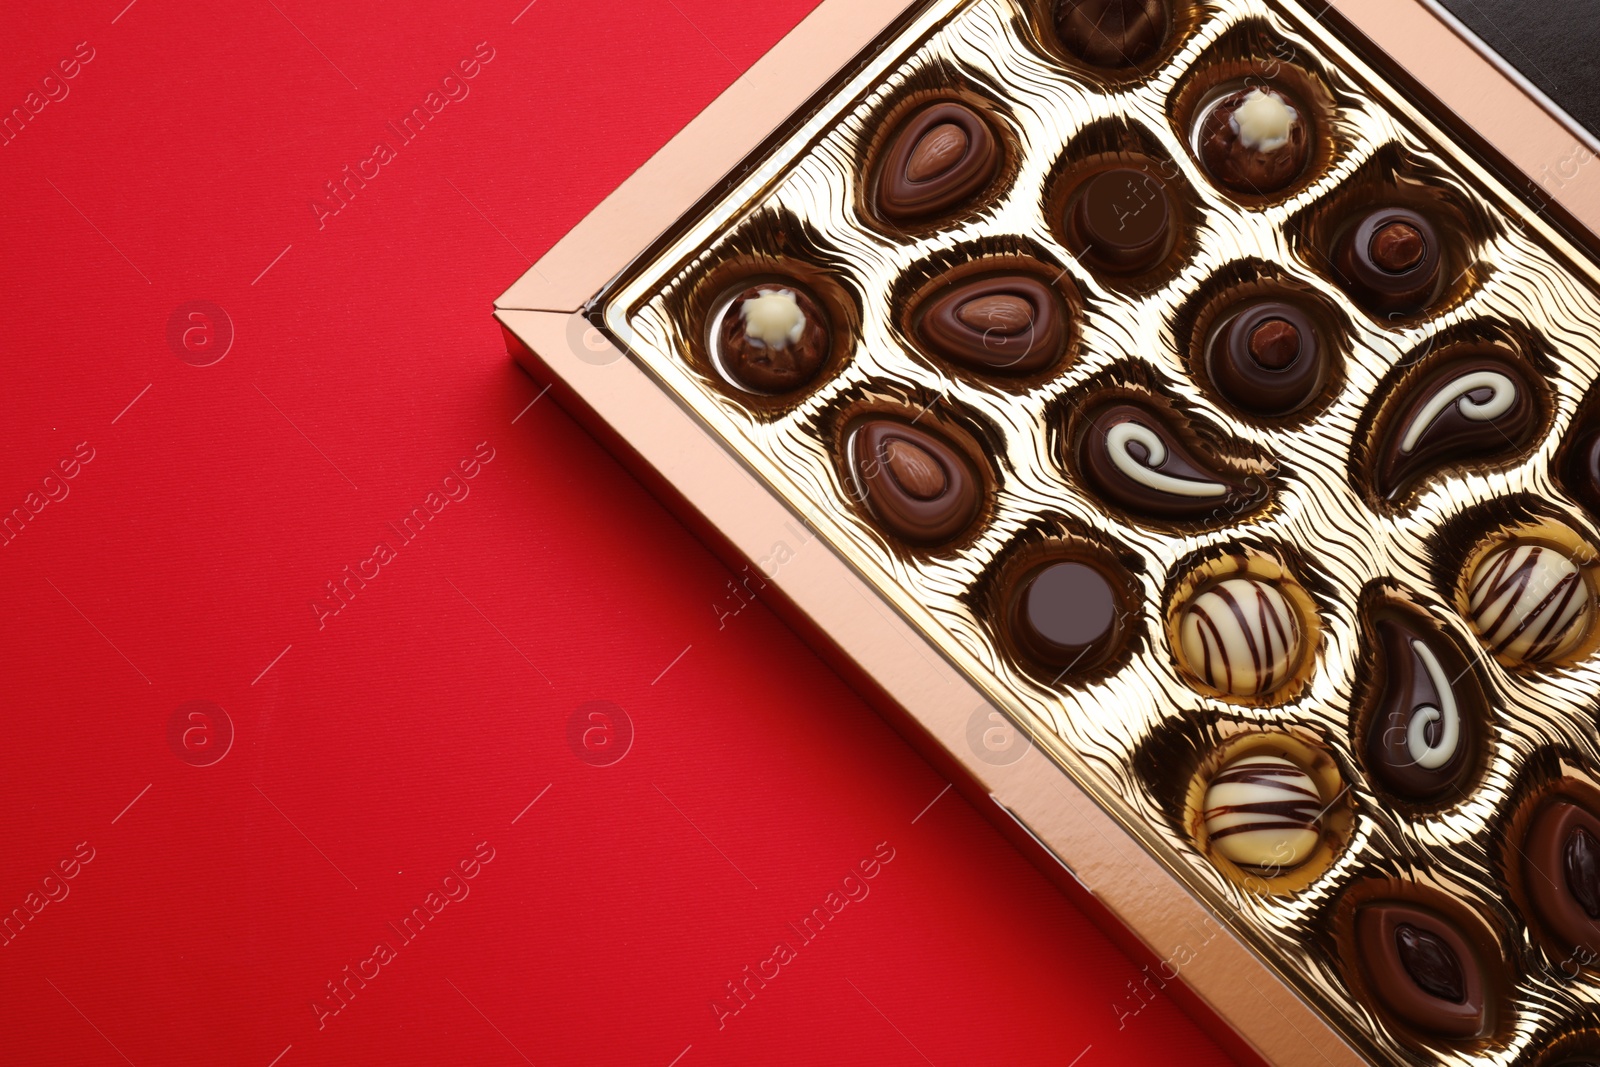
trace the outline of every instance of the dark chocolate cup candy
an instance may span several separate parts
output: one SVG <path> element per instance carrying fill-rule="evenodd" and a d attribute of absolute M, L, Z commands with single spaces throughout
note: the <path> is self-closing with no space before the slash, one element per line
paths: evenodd
<path fill-rule="evenodd" d="M 1343 284 L 1370 310 L 1392 314 L 1412 314 L 1423 310 L 1437 298 L 1441 281 L 1442 247 L 1436 226 L 1422 213 L 1399 206 L 1386 206 L 1368 210 L 1349 228 L 1335 250 L 1334 266 Z"/>
<path fill-rule="evenodd" d="M 1117 275 L 1137 275 L 1149 271 L 1165 260 L 1174 247 L 1180 215 L 1179 205 L 1169 186 L 1147 170 L 1136 167 L 1122 166 L 1099 171 L 1084 180 L 1071 196 L 1066 215 L 1066 230 L 1071 250 L 1096 271 Z"/>
<path fill-rule="evenodd" d="M 912 114 L 897 131 L 883 158 L 877 181 L 876 208 L 883 217 L 895 223 L 923 220 L 949 213 L 971 199 L 992 181 L 1002 161 L 1000 145 L 988 121 L 970 106 L 953 100 L 932 104 Z"/>
<path fill-rule="evenodd" d="M 1280 301 L 1264 301 L 1244 308 L 1227 321 L 1214 339 L 1207 354 L 1206 371 L 1220 394 L 1232 405 L 1247 413 L 1264 417 L 1280 417 L 1292 414 L 1311 404 L 1328 379 L 1330 369 L 1327 348 L 1312 318 L 1295 305 Z"/>
<path fill-rule="evenodd" d="M 1020 648 L 1044 665 L 1066 672 L 1081 673 L 1099 668 L 1119 652 L 1126 638 L 1124 619 L 1127 610 L 1124 592 L 1106 568 L 1086 559 L 1058 559 L 1032 569 L 1019 583 L 1012 597 L 1008 622 L 1011 633 Z"/>
<path fill-rule="evenodd" d="M 1165 0 L 1057 0 L 1055 24 L 1062 46 L 1071 54 L 1092 65 L 1112 69 L 1136 66 L 1153 57 L 1161 48 L 1169 29 L 1169 17 Z"/>

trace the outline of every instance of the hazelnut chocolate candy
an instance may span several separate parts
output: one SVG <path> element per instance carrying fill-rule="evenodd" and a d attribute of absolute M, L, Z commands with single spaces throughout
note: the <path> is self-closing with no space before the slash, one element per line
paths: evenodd
<path fill-rule="evenodd" d="M 1135 275 L 1149 271 L 1166 259 L 1174 246 L 1180 210 L 1170 186 L 1144 168 L 1122 166 L 1100 171 L 1085 180 L 1073 193 L 1065 217 L 1069 248 L 1093 269 L 1113 275 Z"/>
<path fill-rule="evenodd" d="M 953 541 L 974 522 L 982 503 L 982 489 L 970 462 L 952 445 L 933 433 L 893 418 L 875 418 L 861 424 L 851 437 L 852 475 L 858 496 L 875 519 L 892 534 L 910 543 L 927 546 Z"/>
<path fill-rule="evenodd" d="M 1452 921 L 1430 910 L 1399 901 L 1367 904 L 1356 914 L 1356 942 L 1362 968 L 1378 1004 L 1420 1034 L 1444 1038 L 1471 1038 L 1484 1032 L 1490 1024 L 1487 985 L 1479 956 L 1465 935 Z M 1483 952 L 1484 958 L 1497 958 L 1499 949 Z"/>
<path fill-rule="evenodd" d="M 896 134 L 886 154 L 879 175 L 876 199 L 877 210 L 887 219 L 897 222 L 916 220 L 951 212 L 988 185 L 998 170 L 1001 159 L 999 144 L 988 122 L 970 106 L 948 100 L 928 106 L 912 115 Z"/>
<path fill-rule="evenodd" d="M 1442 249 L 1437 231 L 1430 219 L 1408 208 L 1392 206 L 1370 209 L 1351 226 L 1335 250 L 1333 264 L 1341 280 L 1354 296 L 1371 310 L 1383 313 L 1412 314 L 1422 310 L 1437 297 L 1441 278 Z"/>
<path fill-rule="evenodd" d="M 1263 482 L 1232 473 L 1220 461 L 1184 444 L 1168 418 L 1152 406 L 1124 401 L 1094 411 L 1079 438 L 1079 463 L 1084 479 L 1099 494 L 1133 513 L 1164 519 L 1195 519 L 1236 514 L 1261 501 L 1265 495 Z"/>
<path fill-rule="evenodd" d="M 976 279 L 956 285 L 951 291 L 935 299 L 917 321 L 914 332 L 923 345 L 934 354 L 976 371 L 1024 376 L 1047 367 L 1062 356 L 1068 336 L 1066 304 L 1058 292 L 1038 278 L 1020 273 Z"/>
<path fill-rule="evenodd" d="M 1168 19 L 1164 0 L 1058 0 L 1055 19 L 1058 34 L 1063 45 L 1069 52 L 1092 65 L 1114 69 L 1138 65 L 1153 56 L 1159 49 L 1166 35 Z"/>
<path fill-rule="evenodd" d="M 829 321 L 816 300 L 797 284 L 784 281 L 753 286 L 739 293 L 728 307 L 720 322 L 718 358 L 723 370 L 735 383 L 755 393 L 780 394 L 793 391 L 812 381 L 826 361 L 831 346 Z"/>
<path fill-rule="evenodd" d="M 1329 377 L 1329 356 L 1312 319 L 1302 309 L 1283 301 L 1265 301 L 1247 306 L 1227 321 L 1212 343 L 1207 354 L 1207 372 L 1219 393 L 1234 406 L 1245 412 L 1264 417 L 1282 417 L 1301 410 L 1314 399 Z"/>
<path fill-rule="evenodd" d="M 1600 958 L 1600 816 L 1575 795 L 1556 794 L 1538 810 L 1523 845 L 1521 873 L 1525 891 L 1541 927 L 1568 952 L 1583 953 L 1591 959 Z"/>
<path fill-rule="evenodd" d="M 1452 360 L 1418 383 L 1389 425 L 1375 452 L 1375 488 L 1380 496 L 1393 502 L 1414 483 L 1448 463 L 1471 458 L 1485 459 L 1514 457 L 1531 445 L 1540 423 L 1535 384 L 1510 354 L 1491 350 L 1478 355 Z"/>
<path fill-rule="evenodd" d="M 1310 155 L 1310 140 L 1304 110 L 1275 88 L 1254 87 L 1233 92 L 1215 103 L 1202 117 L 1197 141 L 1200 158 L 1210 176 L 1221 185 L 1236 192 L 1265 195 L 1281 191 L 1301 176 Z"/>

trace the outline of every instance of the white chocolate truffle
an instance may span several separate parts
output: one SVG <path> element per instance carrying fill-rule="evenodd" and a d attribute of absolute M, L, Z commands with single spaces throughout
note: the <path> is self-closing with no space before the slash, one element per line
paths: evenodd
<path fill-rule="evenodd" d="M 1212 780 L 1205 795 L 1203 815 L 1210 849 L 1243 868 L 1271 876 L 1299 866 L 1313 854 L 1321 841 L 1320 818 L 1325 806 L 1313 780 L 1303 769 L 1284 757 L 1268 754 L 1245 756 L 1227 765 Z"/>
<path fill-rule="evenodd" d="M 1230 120 L 1241 144 L 1248 149 L 1264 153 L 1274 152 L 1286 145 L 1299 118 L 1298 113 L 1280 94 L 1257 88 L 1251 91 L 1240 106 L 1235 110 Z"/>
<path fill-rule="evenodd" d="M 1535 664 L 1558 659 L 1572 650 L 1589 632 L 1593 615 L 1593 593 L 1577 565 L 1566 555 L 1551 547 L 1525 542 L 1514 542 L 1492 552 L 1479 562 L 1472 576 L 1469 591 L 1470 619 L 1481 640 L 1492 653 L 1508 662 Z"/>
<path fill-rule="evenodd" d="M 799 341 L 806 327 L 806 317 L 793 291 L 788 289 L 762 292 L 759 296 L 747 300 L 741 305 L 740 312 L 748 339 L 764 347 L 780 350 Z"/>
<path fill-rule="evenodd" d="M 1299 616 L 1276 585 L 1253 577 L 1234 577 L 1210 586 L 1184 608 L 1179 627 L 1180 647 L 1188 666 L 1203 682 L 1222 693 L 1243 697 L 1265 695 L 1284 685 L 1300 661 L 1303 639 Z"/>

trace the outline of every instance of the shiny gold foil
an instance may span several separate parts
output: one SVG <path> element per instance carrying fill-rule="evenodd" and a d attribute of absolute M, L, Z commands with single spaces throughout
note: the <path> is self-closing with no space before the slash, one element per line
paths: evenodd
<path fill-rule="evenodd" d="M 1402 591 L 1472 649 L 1480 647 L 1456 606 L 1460 566 L 1492 532 L 1555 518 L 1595 545 L 1600 532 L 1553 480 L 1552 463 L 1600 367 L 1600 271 L 1372 67 L 1293 0 L 1227 0 L 1181 5 L 1179 43 L 1153 71 L 1103 84 L 1063 63 L 1039 33 L 1047 5 L 1016 0 L 946 0 L 928 5 L 700 214 L 684 221 L 595 302 L 607 332 L 1157 857 L 1357 1047 L 1379 1063 L 1541 1064 L 1556 1038 L 1600 1020 L 1600 981 L 1540 948 L 1507 891 L 1507 828 L 1533 780 L 1564 759 L 1599 768 L 1600 658 L 1529 673 L 1478 657 L 1495 708 L 1485 770 L 1474 792 L 1442 811 L 1410 813 L 1376 796 L 1363 773 L 1354 702 L 1362 670 L 1362 596 L 1380 582 Z M 1351 473 L 1383 384 L 1397 367 L 1460 335 L 1531 337 L 1555 401 L 1542 442 L 1514 465 L 1455 467 L 1398 511 L 1376 506 Z M 1499 932 L 1513 982 L 1505 1021 L 1492 1040 L 1458 1048 L 1406 1040 L 1354 995 L 1334 931 L 1342 893 L 1383 878 L 1425 884 L 1457 898 Z M 1277 458 L 1273 503 L 1234 521 L 1159 527 L 1109 512 L 1081 490 L 1058 453 L 1067 412 L 1090 398 L 1086 383 L 1125 379 L 1131 366 L 1146 384 L 1247 449 Z M 1230 879 L 1198 849 L 1192 832 L 1191 779 L 1217 748 L 1247 732 L 1278 729 L 1323 746 L 1343 774 L 1352 821 L 1344 843 L 1314 881 L 1284 893 Z M 1197 566 L 1241 550 L 1269 555 L 1288 567 L 1315 603 L 1320 628 L 1304 682 L 1288 704 L 1247 704 L 1204 695 L 1184 679 L 1167 633 L 1173 596 Z M 1078 337 L 1070 360 L 1045 381 L 986 382 L 928 359 L 904 330 L 903 302 L 943 266 L 1025 254 L 1062 268 L 1080 297 Z M 1018 666 L 993 628 L 994 578 L 1026 544 L 1079 533 L 1142 562 L 1133 654 L 1104 678 L 1051 686 Z M 982 530 L 947 552 L 911 552 L 883 536 L 853 503 L 836 455 L 840 414 L 866 406 L 953 419 L 986 445 L 996 462 L 994 491 Z M 1315 292 L 1340 313 L 1342 370 L 1312 417 L 1276 426 L 1232 416 L 1195 378 L 1194 330 L 1219 292 L 1262 277 Z M 705 315 L 734 262 L 765 266 L 797 260 L 834 281 L 855 335 L 837 370 L 795 402 L 748 401 L 719 379 L 706 358 Z M 909 98 L 935 90 L 975 94 L 993 107 L 1009 147 L 997 194 L 979 210 L 945 226 L 897 233 L 868 218 L 862 175 L 887 132 L 884 118 Z M 1189 150 L 1190 130 L 1174 123 L 1197 84 L 1253 66 L 1265 78 L 1286 64 L 1324 89 L 1316 174 L 1280 199 L 1245 206 L 1210 183 Z M 1147 292 L 1100 278 L 1076 264 L 1051 224 L 1061 176 L 1095 154 L 1125 149 L 1155 158 L 1183 193 L 1190 220 L 1178 258 Z M 1459 218 L 1445 298 L 1428 317 L 1379 322 L 1329 280 L 1321 250 L 1334 211 L 1380 184 L 1435 198 Z"/>

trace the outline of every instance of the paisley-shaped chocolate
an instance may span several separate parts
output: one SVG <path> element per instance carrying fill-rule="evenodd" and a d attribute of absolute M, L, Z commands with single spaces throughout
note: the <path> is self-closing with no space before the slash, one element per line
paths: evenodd
<path fill-rule="evenodd" d="M 1014 375 L 1029 374 L 1047 367 L 1061 357 L 1068 337 L 1067 308 L 1062 296 L 1051 286 L 1028 274 L 1009 274 L 976 279 L 962 283 L 932 301 L 918 319 L 913 332 L 931 353 L 978 371 Z"/>
<path fill-rule="evenodd" d="M 1420 802 L 1460 798 L 1475 770 L 1485 725 L 1489 720 L 1489 703 L 1467 656 L 1453 639 L 1421 612 L 1386 603 L 1378 608 L 1373 619 L 1375 673 L 1371 695 L 1372 705 L 1365 748 L 1367 768 L 1383 787 L 1403 799 Z"/>
<path fill-rule="evenodd" d="M 1340 279 L 1353 296 L 1371 310 L 1388 314 L 1410 314 L 1420 311 L 1437 298 L 1441 279 L 1442 247 L 1436 227 L 1428 217 L 1405 207 L 1391 206 L 1369 209 L 1343 236 L 1334 251 L 1333 264 Z"/>
<path fill-rule="evenodd" d="M 1489 992 L 1481 960 L 1498 958 L 1499 950 L 1491 945 L 1474 948 L 1466 934 L 1445 916 L 1412 904 L 1395 901 L 1372 903 L 1361 908 L 1356 915 L 1356 943 L 1362 969 L 1377 1000 L 1394 1016 L 1423 1035 L 1460 1039 L 1484 1034 L 1491 1024 Z"/>
<path fill-rule="evenodd" d="M 1558 793 L 1546 801 L 1536 814 L 1522 845 L 1521 872 L 1524 890 L 1542 930 L 1565 952 L 1600 959 L 1600 816 L 1577 794 Z"/>
<path fill-rule="evenodd" d="M 1285 416 L 1300 410 L 1312 401 L 1329 377 L 1330 356 L 1311 317 L 1294 304 L 1273 300 L 1250 304 L 1231 315 L 1212 339 L 1206 355 L 1206 370 L 1218 392 L 1234 406 L 1250 414 L 1269 417 Z"/>
<path fill-rule="evenodd" d="M 1394 417 L 1388 420 L 1374 455 L 1373 483 L 1380 497 L 1392 501 L 1400 497 L 1420 479 L 1449 463 L 1470 459 L 1507 459 L 1529 447 L 1541 423 L 1538 385 L 1509 353 L 1487 348 L 1479 353 L 1449 360 L 1415 384 Z"/>
<path fill-rule="evenodd" d="M 935 545 L 954 540 L 972 524 L 982 505 L 983 488 L 969 460 L 954 446 L 933 433 L 896 419 L 880 417 L 862 422 L 850 438 L 851 473 L 859 500 L 883 527 L 901 539 L 919 545 Z"/>
<path fill-rule="evenodd" d="M 1079 435 L 1078 462 L 1084 478 L 1097 493 L 1133 513 L 1164 519 L 1201 519 L 1233 516 L 1263 502 L 1267 491 L 1263 479 L 1237 474 L 1215 458 L 1204 456 L 1185 444 L 1167 417 L 1150 405 L 1123 401 L 1100 408 L 1089 417 Z"/>
<path fill-rule="evenodd" d="M 970 106 L 952 101 L 931 104 L 912 115 L 895 135 L 879 171 L 876 201 L 877 210 L 890 221 L 909 221 L 946 213 L 959 206 L 989 184 L 999 168 L 1002 153 L 990 124 Z"/>

